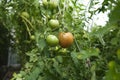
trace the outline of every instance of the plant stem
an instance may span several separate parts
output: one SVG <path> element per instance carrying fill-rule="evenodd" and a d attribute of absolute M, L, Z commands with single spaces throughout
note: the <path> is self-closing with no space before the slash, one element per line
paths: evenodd
<path fill-rule="evenodd" d="M 33 25 L 31 23 L 28 19 L 23 16 L 20 16 L 27 22 L 28 22 L 30 26 L 34 29 Z"/>
<path fill-rule="evenodd" d="M 25 21 L 24 19 L 23 22 L 24 22 L 28 32 L 29 36 L 31 36 L 30 30 L 26 22 Z"/>
<path fill-rule="evenodd" d="M 78 44 L 76 39 L 75 38 L 75 43 L 80 53 L 80 48 Z"/>

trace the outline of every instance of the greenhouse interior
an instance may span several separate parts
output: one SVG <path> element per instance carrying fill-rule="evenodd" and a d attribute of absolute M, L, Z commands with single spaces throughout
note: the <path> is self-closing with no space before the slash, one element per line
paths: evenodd
<path fill-rule="evenodd" d="M 120 80 L 120 0 L 0 0 L 0 80 Z"/>

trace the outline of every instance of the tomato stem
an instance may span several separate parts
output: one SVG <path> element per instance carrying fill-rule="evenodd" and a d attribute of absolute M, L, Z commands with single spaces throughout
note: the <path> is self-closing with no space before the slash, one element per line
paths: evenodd
<path fill-rule="evenodd" d="M 31 36 L 30 30 L 26 22 L 25 21 L 24 19 L 23 22 L 24 22 L 28 32 L 29 36 Z"/>
<path fill-rule="evenodd" d="M 31 23 L 28 19 L 23 16 L 20 16 L 27 22 L 28 22 L 30 26 L 34 29 L 33 25 Z"/>
<path fill-rule="evenodd" d="M 75 41 L 75 43 L 80 53 L 80 48 L 76 39 L 74 39 Z"/>

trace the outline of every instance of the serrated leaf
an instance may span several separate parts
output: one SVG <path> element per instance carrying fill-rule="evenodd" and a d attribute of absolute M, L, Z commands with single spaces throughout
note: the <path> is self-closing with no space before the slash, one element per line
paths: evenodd
<path fill-rule="evenodd" d="M 40 71 L 39 67 L 35 67 L 35 69 L 33 69 L 33 70 L 29 75 L 25 76 L 25 79 L 28 80 L 37 80 L 37 79 L 39 76 Z"/>
<path fill-rule="evenodd" d="M 26 55 L 31 56 L 36 55 L 36 52 L 39 50 L 35 49 L 32 49 L 32 50 L 26 53 Z"/>
<path fill-rule="evenodd" d="M 57 72 L 58 73 L 61 75 L 62 74 L 59 67 L 59 63 L 55 60 L 54 61 L 53 66 Z"/>
<path fill-rule="evenodd" d="M 26 72 L 24 71 L 20 71 L 20 74 L 24 76 L 25 74 L 26 76 Z"/>
<path fill-rule="evenodd" d="M 45 39 L 40 39 L 38 42 L 37 47 L 38 45 L 38 49 L 39 47 L 42 51 L 46 45 Z"/>
<path fill-rule="evenodd" d="M 25 68 L 29 68 L 33 67 L 33 64 L 28 62 L 25 64 Z"/>

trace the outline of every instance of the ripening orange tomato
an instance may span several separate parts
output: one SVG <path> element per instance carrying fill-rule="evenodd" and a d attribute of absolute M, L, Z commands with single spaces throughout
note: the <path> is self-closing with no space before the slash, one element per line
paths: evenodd
<path fill-rule="evenodd" d="M 74 37 L 72 33 L 68 32 L 60 32 L 58 37 L 59 39 L 59 43 L 61 47 L 66 48 L 70 46 L 73 42 L 74 41 Z"/>

